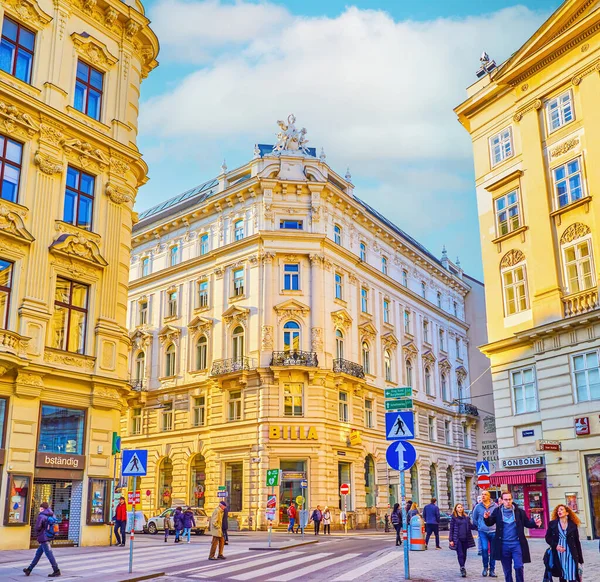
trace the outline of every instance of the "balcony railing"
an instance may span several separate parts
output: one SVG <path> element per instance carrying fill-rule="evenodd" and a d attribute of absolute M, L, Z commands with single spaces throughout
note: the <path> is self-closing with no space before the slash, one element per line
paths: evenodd
<path fill-rule="evenodd" d="M 133 391 L 142 392 L 148 391 L 147 390 L 147 386 L 145 380 L 141 379 L 130 379 L 128 383 Z"/>
<path fill-rule="evenodd" d="M 597 288 L 593 288 L 581 292 L 563 297 L 562 299 L 564 306 L 564 316 L 569 317 L 581 314 L 598 308 L 598 293 Z"/>
<path fill-rule="evenodd" d="M 294 351 L 284 351 L 282 352 L 273 352 L 270 366 L 297 366 L 318 367 L 318 360 L 316 352 Z"/>
<path fill-rule="evenodd" d="M 256 363 L 251 357 L 239 357 L 237 358 L 233 358 L 218 360 L 214 360 L 211 370 L 211 375 L 222 375 L 242 371 L 247 371 L 256 369 Z"/>
<path fill-rule="evenodd" d="M 459 406 L 459 413 L 477 417 L 479 416 L 478 408 L 476 406 L 469 403 L 460 403 Z"/>
<path fill-rule="evenodd" d="M 365 377 L 363 366 L 359 364 L 343 359 L 334 359 L 333 364 L 333 372 L 341 373 L 345 373 L 361 379 Z"/>

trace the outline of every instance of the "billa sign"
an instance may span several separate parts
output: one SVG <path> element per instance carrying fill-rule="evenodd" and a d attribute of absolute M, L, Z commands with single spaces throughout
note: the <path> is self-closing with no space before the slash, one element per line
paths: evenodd
<path fill-rule="evenodd" d="M 296 426 L 285 426 L 270 426 L 269 431 L 269 436 L 270 440 L 276 440 L 280 439 L 289 440 L 318 440 L 316 429 L 312 427 Z"/>

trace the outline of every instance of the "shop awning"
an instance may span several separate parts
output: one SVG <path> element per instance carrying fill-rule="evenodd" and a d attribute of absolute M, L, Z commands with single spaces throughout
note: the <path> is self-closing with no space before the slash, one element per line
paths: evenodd
<path fill-rule="evenodd" d="M 508 485 L 521 484 L 525 484 L 536 483 L 536 474 L 544 469 L 542 468 L 536 468 L 538 469 L 533 469 L 509 471 L 504 471 L 496 472 L 490 475 L 491 484 L 495 485 L 510 484 Z"/>

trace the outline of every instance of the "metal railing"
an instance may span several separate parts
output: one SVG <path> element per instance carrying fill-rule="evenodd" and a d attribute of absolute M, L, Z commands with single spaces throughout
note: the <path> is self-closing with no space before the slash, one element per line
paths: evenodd
<path fill-rule="evenodd" d="M 333 364 L 333 372 L 341 373 L 345 373 L 361 379 L 365 377 L 364 369 L 362 365 L 343 359 L 334 359 Z"/>
<path fill-rule="evenodd" d="M 218 360 L 214 360 L 211 370 L 211 375 L 222 375 L 242 371 L 246 371 L 256 369 L 256 365 L 253 359 L 249 357 L 236 357 L 238 358 L 233 358 Z"/>
<path fill-rule="evenodd" d="M 141 379 L 130 379 L 128 383 L 133 391 L 139 391 L 137 392 L 147 391 L 147 386 L 145 380 Z"/>
<path fill-rule="evenodd" d="M 274 351 L 272 354 L 271 366 L 297 366 L 318 367 L 318 360 L 316 352 L 294 351 Z"/>
<path fill-rule="evenodd" d="M 477 407 L 476 406 L 469 403 L 460 403 L 459 406 L 459 413 L 477 417 L 479 416 L 479 412 Z"/>

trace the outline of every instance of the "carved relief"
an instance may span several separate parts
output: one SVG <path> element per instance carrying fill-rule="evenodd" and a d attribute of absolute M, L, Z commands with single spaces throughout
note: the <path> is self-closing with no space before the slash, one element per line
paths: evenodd
<path fill-rule="evenodd" d="M 72 157 L 76 158 L 79 163 L 85 168 L 91 165 L 96 167 L 100 170 L 105 170 L 109 164 L 109 158 L 99 149 L 93 147 L 90 143 L 75 138 L 63 141 L 62 145 L 65 152 Z"/>
<path fill-rule="evenodd" d="M 395 350 L 399 342 L 395 335 L 391 333 L 384 334 L 381 339 L 384 349 Z"/>
<path fill-rule="evenodd" d="M 560 239 L 560 243 L 563 244 L 571 242 L 576 239 L 585 236 L 591 232 L 590 228 L 588 226 L 581 223 L 575 223 L 567 228 L 564 232 Z"/>
<path fill-rule="evenodd" d="M 50 247 L 51 251 L 75 257 L 86 261 L 98 266 L 104 267 L 108 264 L 105 259 L 101 256 L 97 243 L 87 238 L 83 234 L 63 233 L 55 240 Z"/>
<path fill-rule="evenodd" d="M 43 122 L 40 126 L 40 141 L 46 141 L 53 145 L 60 145 L 64 139 L 64 136 L 60 128 Z"/>
<path fill-rule="evenodd" d="M 51 261 L 51 265 L 55 266 L 70 274 L 72 276 L 77 279 L 97 279 L 97 273 L 95 269 L 87 268 L 80 262 L 74 262 L 72 258 L 66 255 L 63 259 L 58 257 L 53 261 Z"/>
<path fill-rule="evenodd" d="M 572 149 L 579 145 L 580 141 L 577 137 L 568 140 L 557 146 L 550 151 L 551 157 L 557 157 L 564 154 L 568 152 Z"/>
<path fill-rule="evenodd" d="M 205 335 L 208 337 L 210 337 L 214 323 L 212 319 L 205 318 L 197 316 L 187 326 L 191 334 Z"/>
<path fill-rule="evenodd" d="M 130 19 L 126 24 L 124 30 L 126 37 L 130 39 L 131 40 L 137 33 L 140 29 L 140 26 L 134 20 Z"/>
<path fill-rule="evenodd" d="M 369 322 L 363 324 L 358 326 L 358 328 L 362 338 L 368 340 L 372 340 L 376 338 L 377 332 L 376 328 Z"/>
<path fill-rule="evenodd" d="M 44 361 L 48 363 L 74 367 L 87 370 L 93 370 L 95 365 L 95 358 L 91 357 L 49 350 L 47 347 L 44 354 Z"/>
<path fill-rule="evenodd" d="M 339 328 L 346 330 L 349 328 L 352 323 L 352 319 L 346 310 L 341 309 L 331 313 L 332 318 L 334 325 L 334 327 Z"/>
<path fill-rule="evenodd" d="M 20 371 L 19 370 L 16 380 L 17 383 L 32 386 L 39 387 L 43 387 L 44 385 L 42 377 L 36 374 L 28 373 Z"/>
<path fill-rule="evenodd" d="M 81 55 L 93 65 L 104 70 L 108 70 L 117 63 L 118 59 L 113 55 L 109 51 L 105 44 L 91 36 L 84 36 L 74 32 L 71 36 L 74 45 L 78 53 Z"/>
<path fill-rule="evenodd" d="M 34 156 L 34 164 L 38 167 L 41 172 L 50 175 L 59 174 L 63 172 L 64 168 L 63 164 L 61 161 L 41 152 L 38 150 Z"/>
<path fill-rule="evenodd" d="M 161 344 L 164 345 L 168 343 L 173 343 L 178 346 L 181 333 L 180 329 L 174 326 L 170 325 L 165 325 L 158 333 L 158 337 Z"/>
<path fill-rule="evenodd" d="M 130 334 L 130 339 L 132 343 L 132 347 L 134 351 L 145 350 L 151 345 L 152 341 L 152 336 L 149 332 L 142 328 L 139 328 Z"/>
<path fill-rule="evenodd" d="M 274 308 L 278 316 L 279 323 L 288 319 L 294 319 L 302 321 L 306 315 L 310 312 L 310 308 L 306 305 L 296 300 L 289 300 L 276 305 Z"/>
<path fill-rule="evenodd" d="M 312 327 L 311 330 L 311 351 L 318 352 L 323 350 L 323 329 L 320 327 Z"/>
<path fill-rule="evenodd" d="M 46 26 L 52 19 L 52 17 L 43 11 L 35 0 L 4 0 L 3 4 L 5 9 L 10 13 L 17 17 L 21 21 L 39 30 Z"/>
<path fill-rule="evenodd" d="M 120 187 L 115 184 L 109 181 L 106 185 L 105 191 L 107 195 L 112 202 L 116 204 L 121 204 L 130 202 L 133 200 L 134 196 L 128 192 L 125 188 Z"/>
<path fill-rule="evenodd" d="M 250 310 L 247 308 L 239 307 L 234 305 L 228 309 L 223 313 L 223 319 L 226 324 L 230 325 L 234 324 L 238 324 L 246 326 L 248 321 Z"/>
<path fill-rule="evenodd" d="M 118 15 L 118 12 L 113 8 L 109 6 L 109 7 L 106 8 L 104 15 L 104 20 L 106 25 L 110 28 L 111 28 L 117 19 Z"/>
<path fill-rule="evenodd" d="M 273 337 L 273 326 L 267 325 L 263 325 L 261 329 L 261 349 L 264 351 L 272 351 L 274 346 Z"/>
<path fill-rule="evenodd" d="M 265 252 L 261 254 L 261 258 L 264 264 L 272 264 L 273 261 L 276 255 L 272 252 Z"/>
<path fill-rule="evenodd" d="M 521 250 L 512 249 L 504 255 L 501 261 L 500 266 L 502 268 L 506 268 L 517 264 L 525 260 L 525 256 Z"/>
<path fill-rule="evenodd" d="M 34 136 L 39 131 L 39 127 L 37 124 L 29 114 L 20 112 L 18 108 L 13 105 L 0 101 L 0 117 L 2 118 L 2 122 L 0 128 L 11 134 L 15 134 L 30 137 Z"/>
<path fill-rule="evenodd" d="M 110 165 L 110 171 L 115 174 L 119 176 L 124 177 L 126 173 L 130 170 L 130 166 L 125 161 L 120 159 L 116 157 L 111 157 L 109 161 Z"/>
<path fill-rule="evenodd" d="M 21 242 L 31 243 L 35 238 L 28 232 L 24 225 L 23 218 L 26 214 L 24 212 L 15 210 L 4 203 L 0 205 L 0 232 L 1 232 L 17 239 Z"/>

